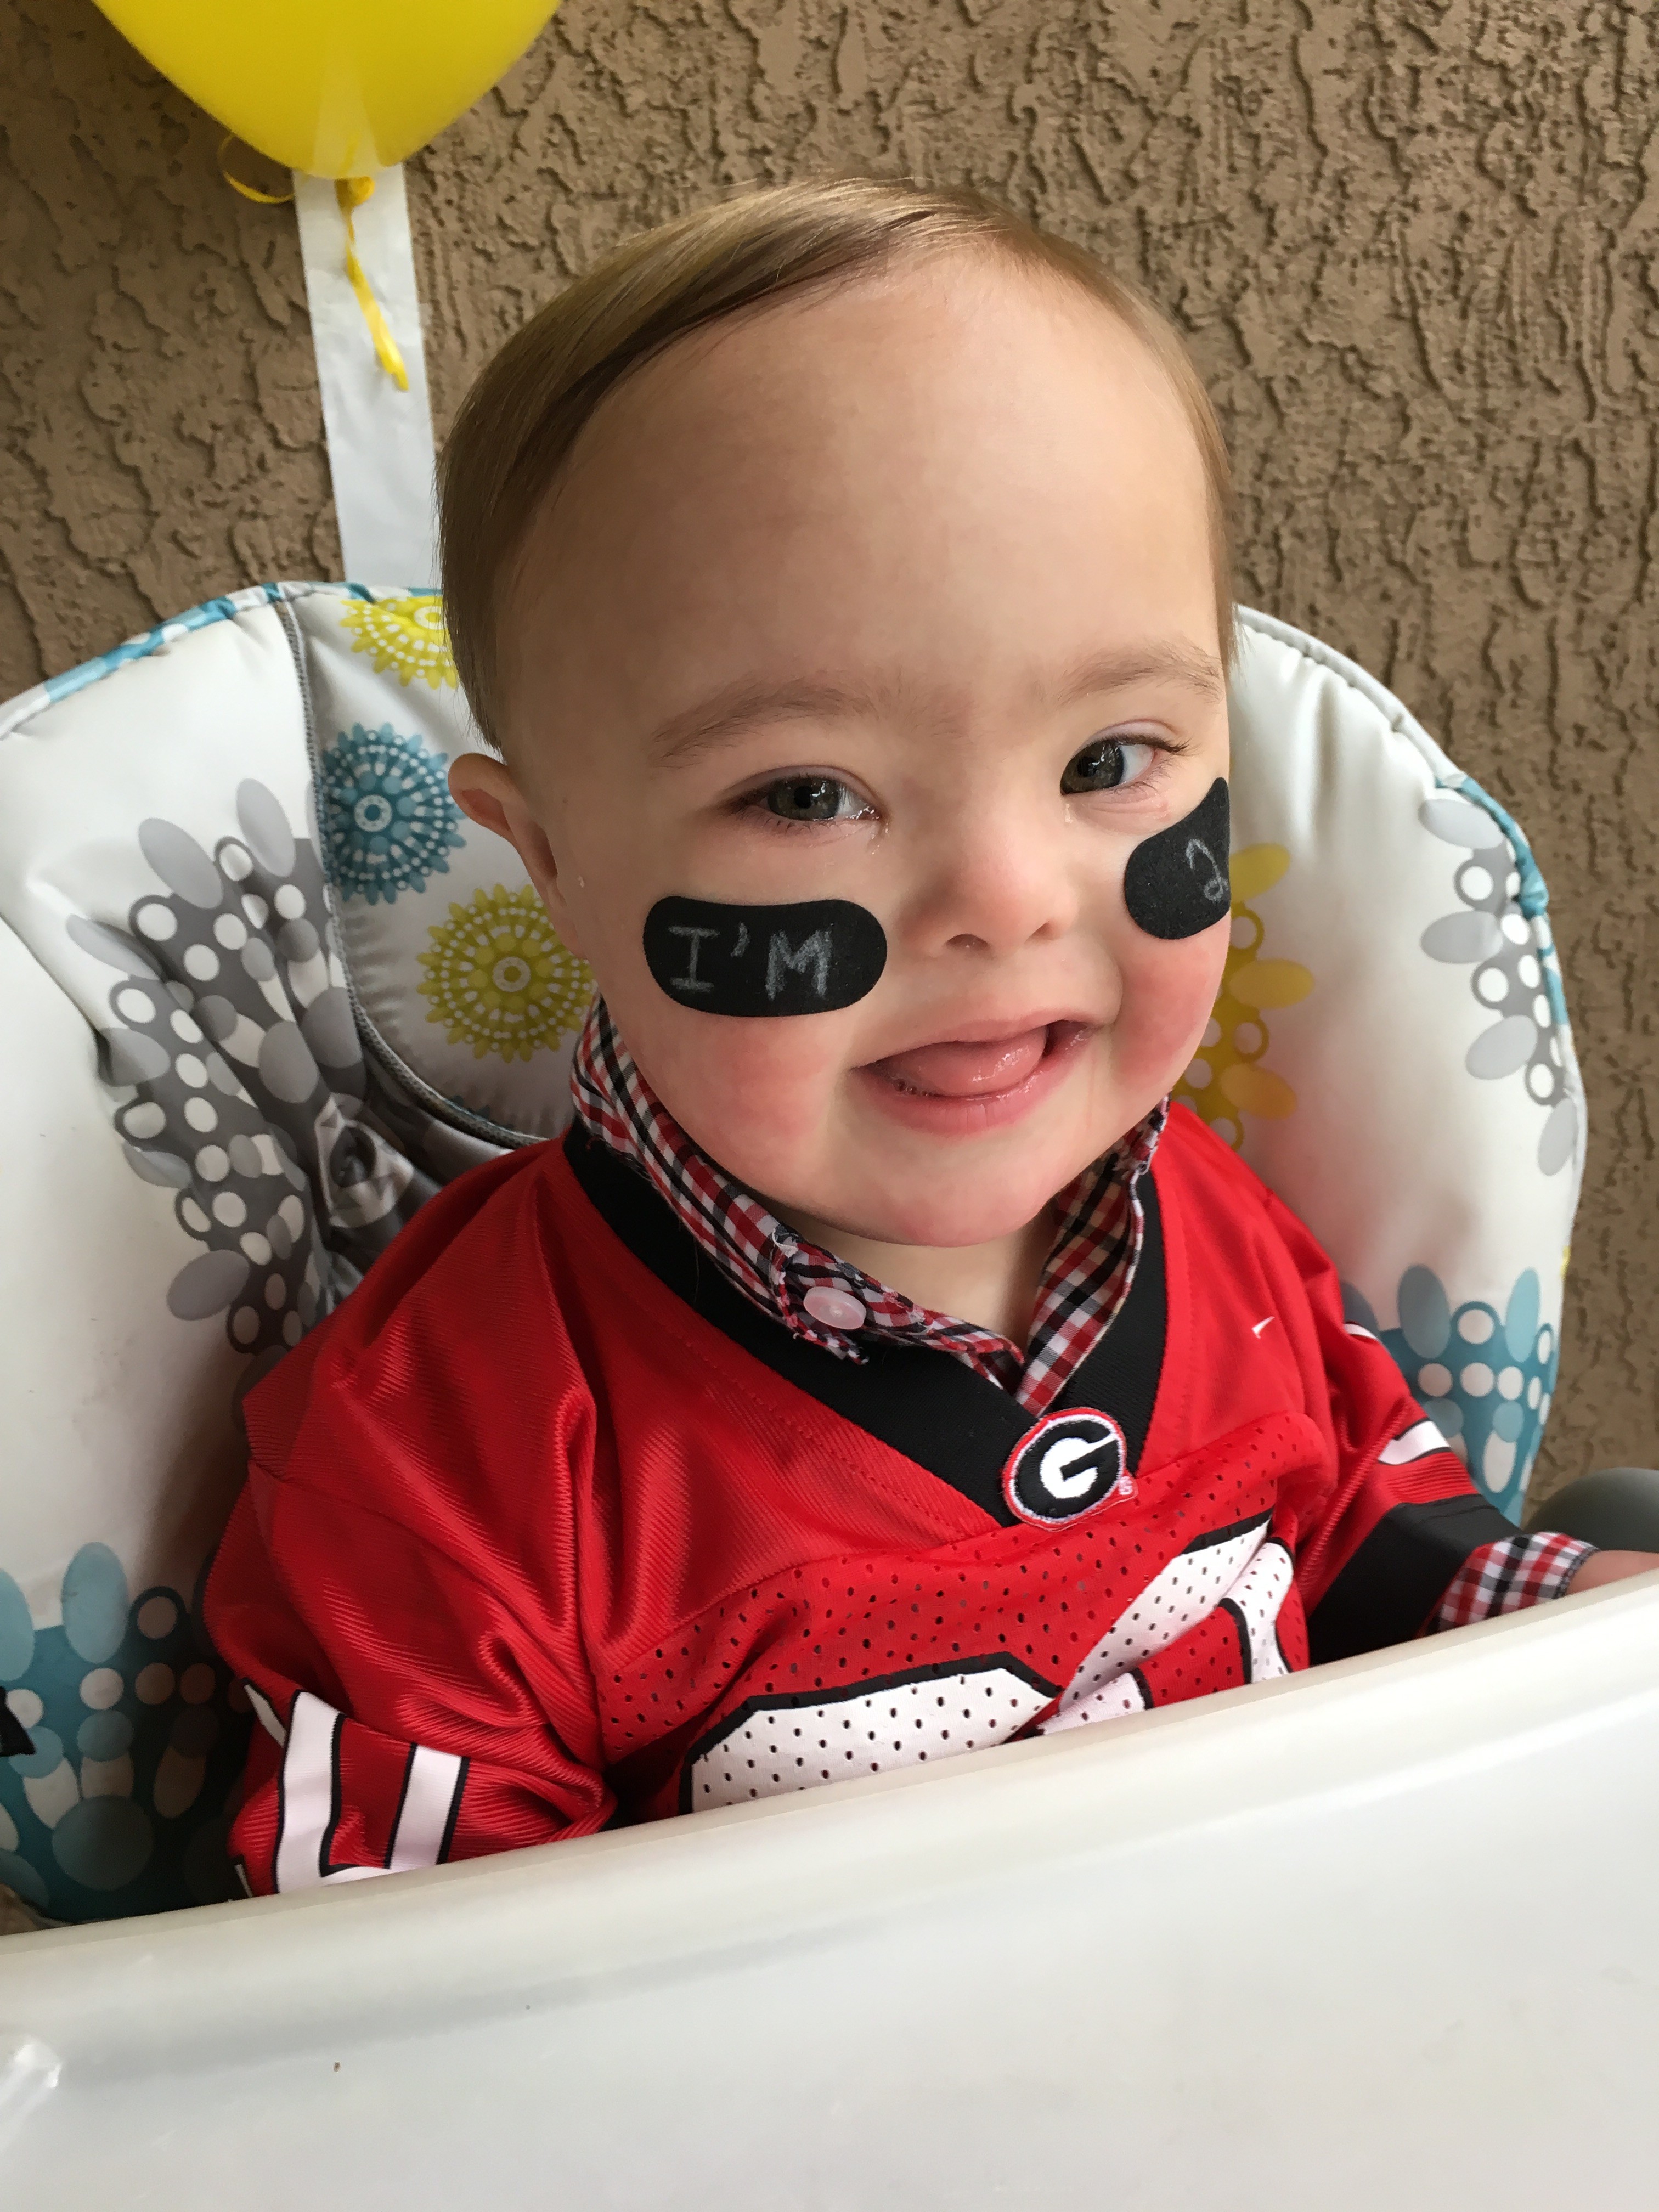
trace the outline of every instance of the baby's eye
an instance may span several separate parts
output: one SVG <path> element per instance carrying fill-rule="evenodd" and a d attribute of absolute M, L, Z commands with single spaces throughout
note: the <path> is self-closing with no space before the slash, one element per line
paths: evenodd
<path fill-rule="evenodd" d="M 1136 781 L 1145 774 L 1154 756 L 1155 747 L 1143 741 L 1103 738 L 1093 739 L 1076 754 L 1062 773 L 1060 786 L 1062 793 L 1070 795 L 1111 789 Z"/>
<path fill-rule="evenodd" d="M 820 823 L 855 818 L 868 811 L 866 803 L 846 784 L 833 777 L 816 775 L 797 775 L 781 778 L 755 794 L 769 814 L 791 823 Z"/>

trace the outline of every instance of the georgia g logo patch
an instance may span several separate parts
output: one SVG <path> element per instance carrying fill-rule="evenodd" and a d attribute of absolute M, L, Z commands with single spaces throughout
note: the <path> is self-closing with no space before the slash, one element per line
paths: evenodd
<path fill-rule="evenodd" d="M 1121 1427 L 1109 1415 L 1091 1409 L 1054 1413 L 1038 1422 L 1013 1450 L 1003 1471 L 1004 1493 L 1012 1511 L 1027 1522 L 1048 1525 L 1069 1520 L 1097 1507 L 1115 1493 L 1124 1498 L 1133 1496 L 1133 1485 L 1127 1472 L 1127 1448 Z"/>

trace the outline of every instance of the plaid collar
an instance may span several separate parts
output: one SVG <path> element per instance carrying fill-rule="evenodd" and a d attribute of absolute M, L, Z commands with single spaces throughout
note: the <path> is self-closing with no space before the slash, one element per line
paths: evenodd
<path fill-rule="evenodd" d="M 695 1146 L 653 1093 L 631 1058 L 600 997 L 591 1009 L 574 1058 L 571 1085 L 577 1116 L 589 1133 L 644 1175 L 707 1255 L 740 1291 L 798 1335 L 841 1358 L 864 1361 L 871 1331 L 945 1351 L 1006 1390 L 1033 1413 L 1045 1411 L 1111 1326 L 1129 1292 L 1143 1240 L 1144 1214 L 1135 1189 L 1162 1133 L 1169 1104 L 1165 1101 L 1058 1195 L 1061 1222 L 1041 1281 L 1028 1350 L 971 1323 L 929 1310 L 799 1236 Z"/>

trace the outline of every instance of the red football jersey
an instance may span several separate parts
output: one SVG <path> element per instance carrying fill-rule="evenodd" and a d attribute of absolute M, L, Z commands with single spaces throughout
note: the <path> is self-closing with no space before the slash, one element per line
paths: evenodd
<path fill-rule="evenodd" d="M 640 1176 L 579 1132 L 473 1171 L 430 1200 L 354 1293 L 247 1398 L 251 1470 L 208 1586 L 209 1626 L 259 1714 L 233 1847 L 258 1892 L 456 1859 L 868 1773 L 1208 1693 L 1415 1634 L 1468 1553 L 1511 1532 L 1409 1395 L 1384 1348 L 1343 1320 L 1334 1271 L 1300 1224 L 1187 1110 L 1176 1108 L 1146 1181 L 1146 1236 L 1133 1290 L 1115 1324 L 1041 1419 L 966 1365 L 927 1346 L 880 1345 L 860 1364 L 802 1342 L 732 1288 Z"/>

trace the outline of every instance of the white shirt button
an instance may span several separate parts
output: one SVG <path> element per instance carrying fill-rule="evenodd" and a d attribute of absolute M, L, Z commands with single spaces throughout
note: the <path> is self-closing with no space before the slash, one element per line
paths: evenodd
<path fill-rule="evenodd" d="M 862 1328 L 869 1318 L 863 1302 L 849 1291 L 833 1285 L 814 1285 L 805 1292 L 802 1302 L 805 1311 L 814 1321 L 829 1328 L 848 1332 Z"/>

